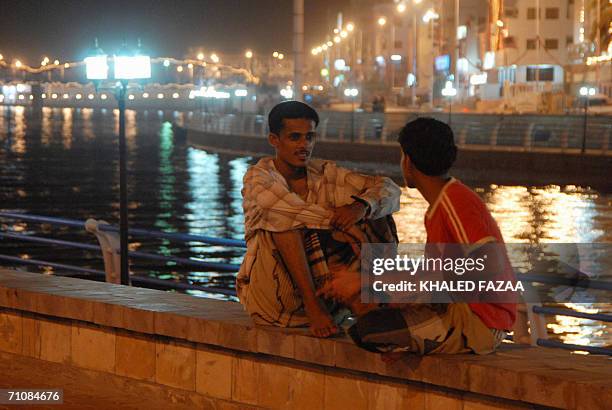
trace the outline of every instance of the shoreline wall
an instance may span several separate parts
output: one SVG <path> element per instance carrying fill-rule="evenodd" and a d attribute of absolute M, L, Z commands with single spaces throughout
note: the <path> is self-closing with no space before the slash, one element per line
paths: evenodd
<path fill-rule="evenodd" d="M 593 188 L 605 193 L 612 192 L 612 160 L 611 156 L 589 154 L 548 152 L 544 150 L 532 151 L 505 150 L 500 147 L 496 149 L 487 149 L 479 147 L 468 148 L 460 147 L 457 161 L 453 169 L 453 174 L 469 183 L 492 183 L 500 185 L 574 185 Z M 397 174 L 388 175 L 396 179 L 402 179 L 399 173 L 400 149 L 396 142 L 380 143 L 369 143 L 323 140 L 316 143 L 314 156 L 318 158 L 375 164 L 381 164 L 397 170 Z M 241 154 L 273 154 L 266 138 L 252 136 L 219 134 L 187 129 L 187 140 L 192 146 Z"/>

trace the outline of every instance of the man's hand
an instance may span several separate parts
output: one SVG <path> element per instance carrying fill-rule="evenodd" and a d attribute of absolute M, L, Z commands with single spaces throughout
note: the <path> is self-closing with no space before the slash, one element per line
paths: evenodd
<path fill-rule="evenodd" d="M 331 220 L 331 224 L 334 228 L 345 231 L 362 219 L 366 216 L 366 206 L 360 202 L 356 201 L 351 204 L 339 207 L 334 209 L 334 215 Z"/>

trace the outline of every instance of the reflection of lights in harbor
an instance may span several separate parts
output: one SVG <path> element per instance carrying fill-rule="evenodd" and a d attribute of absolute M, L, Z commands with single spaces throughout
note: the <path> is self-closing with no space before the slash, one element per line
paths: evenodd
<path fill-rule="evenodd" d="M 531 212 L 528 207 L 530 195 L 527 187 L 508 187 L 510 186 L 498 187 L 493 185 L 490 192 L 486 195 L 486 201 L 491 212 L 498 224 L 507 242 L 529 242 L 532 237 L 536 235 L 532 230 L 530 220 L 532 219 Z"/>
<path fill-rule="evenodd" d="M 138 131 L 136 119 L 136 111 L 129 109 L 125 111 L 126 139 L 128 147 L 130 151 L 134 150 L 136 146 L 136 136 Z"/>
<path fill-rule="evenodd" d="M 580 345 L 603 346 L 607 345 L 609 342 L 606 337 L 607 324 L 600 322 L 587 319 L 576 318 L 564 316 L 554 316 L 554 323 L 547 324 L 547 327 L 565 343 Z"/>
<path fill-rule="evenodd" d="M 52 135 L 53 128 L 52 117 L 53 112 L 51 108 L 47 107 L 42 107 L 41 134 L 41 145 L 45 146 L 49 145 Z"/>
<path fill-rule="evenodd" d="M 93 109 L 89 108 L 83 108 L 81 112 L 83 120 L 82 124 L 83 135 L 86 140 L 92 140 L 95 136 L 91 119 L 93 111 Z"/>
<path fill-rule="evenodd" d="M 71 108 L 62 108 L 62 142 L 65 149 L 69 151 L 72 146 L 73 134 L 73 112 Z"/>
<path fill-rule="evenodd" d="M 584 304 L 570 303 L 566 303 L 565 306 L 576 311 L 582 312 L 584 313 L 595 314 L 600 312 L 600 309 L 594 308 Z"/>
<path fill-rule="evenodd" d="M 14 153 L 21 154 L 25 154 L 27 150 L 25 134 L 26 127 L 25 110 L 24 106 L 17 106 L 13 108 L 15 113 L 14 120 L 15 127 L 14 130 L 14 135 L 13 144 L 11 145 L 11 149 Z"/>
<path fill-rule="evenodd" d="M 535 200 L 542 204 L 541 208 L 547 210 L 546 214 L 547 218 L 541 222 L 543 222 L 540 228 L 546 239 L 541 242 L 576 243 L 584 243 L 595 242 L 604 233 L 600 230 L 593 229 L 593 219 L 595 215 L 592 202 L 586 199 L 593 199 L 593 196 L 587 193 L 577 192 L 569 193 L 562 191 L 560 187 L 556 186 L 551 186 L 546 188 L 538 188 L 531 190 Z"/>
<path fill-rule="evenodd" d="M 394 214 L 394 218 L 397 224 L 398 235 L 401 243 L 421 243 L 426 241 L 426 234 L 423 222 L 424 215 L 428 207 L 428 204 L 416 189 L 412 189 L 402 188 L 402 195 L 400 199 L 400 210 Z"/>

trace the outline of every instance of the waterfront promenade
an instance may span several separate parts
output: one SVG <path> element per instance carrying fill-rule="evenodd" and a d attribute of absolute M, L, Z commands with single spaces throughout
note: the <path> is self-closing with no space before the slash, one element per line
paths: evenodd
<path fill-rule="evenodd" d="M 575 119 L 554 125 L 555 118 L 531 116 L 505 120 L 490 116 L 463 116 L 452 125 L 458 140 L 459 153 L 454 169 L 455 175 L 469 183 L 491 183 L 513 185 L 568 185 L 590 186 L 605 192 L 612 192 L 612 183 L 607 175 L 612 167 L 612 151 L 607 148 L 612 126 L 600 118 L 585 154 L 581 154 L 575 128 L 577 123 Z M 399 169 L 400 151 L 395 140 L 394 127 L 399 127 L 405 116 L 374 119 L 360 119 L 357 123 L 368 122 L 361 128 L 351 129 L 350 115 L 338 118 L 337 114 L 322 113 L 324 119 L 318 128 L 319 137 L 313 156 L 325 159 L 375 164 L 367 170 L 391 176 L 400 181 Z M 247 155 L 270 155 L 272 150 L 267 141 L 263 121 L 254 117 L 194 113 L 182 121 L 179 131 L 187 134 L 188 142 L 196 147 L 209 150 Z M 545 129 L 546 140 L 541 136 Z"/>
<path fill-rule="evenodd" d="M 530 408 L 541 406 L 575 409 L 605 409 L 612 398 L 612 369 L 608 358 L 577 355 L 558 350 L 506 344 L 494 355 L 438 355 L 423 357 L 409 356 L 393 364 L 385 364 L 379 356 L 356 348 L 347 338 L 319 339 L 309 336 L 306 329 L 289 330 L 254 326 L 239 304 L 98 282 L 0 269 L 0 383 L 5 387 L 64 388 L 64 402 L 71 408 L 228 408 L 318 408 L 384 409 L 417 408 L 441 409 Z"/>

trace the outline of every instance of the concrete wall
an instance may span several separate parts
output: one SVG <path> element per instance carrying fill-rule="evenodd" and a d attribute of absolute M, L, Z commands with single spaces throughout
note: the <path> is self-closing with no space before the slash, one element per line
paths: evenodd
<path fill-rule="evenodd" d="M 568 154 L 510 150 L 505 150 L 502 146 L 497 149 L 488 147 L 481 149 L 461 148 L 452 173 L 468 182 L 477 183 L 493 183 L 501 185 L 518 184 L 522 185 L 571 184 L 582 186 L 591 186 L 604 192 L 612 192 L 612 183 L 608 175 L 612 166 L 612 157 L 604 156 Z M 400 181 L 399 164 L 401 154 L 398 146 L 395 142 L 387 144 L 375 143 L 352 143 L 344 141 L 318 141 L 313 155 L 320 158 L 355 162 L 378 163 L 391 166 L 384 170 L 396 170 L 391 176 Z M 189 130 L 188 141 L 195 146 L 211 149 L 220 149 L 234 152 L 271 154 L 272 150 L 265 138 L 245 136 L 231 136 L 216 134 L 210 134 Z"/>
<path fill-rule="evenodd" d="M 107 380 L 109 375 L 129 381 L 130 390 L 166 391 L 167 408 L 242 408 L 256 406 L 264 408 L 351 409 L 442 409 L 527 408 L 536 405 L 583 409 L 605 408 L 612 396 L 612 370 L 603 358 L 574 356 L 568 352 L 508 344 L 495 354 L 486 356 L 468 355 L 416 357 L 408 356 L 392 364 L 384 363 L 378 355 L 357 348 L 345 337 L 319 339 L 309 336 L 304 328 L 292 330 L 254 326 L 239 304 L 151 290 L 40 274 L 0 270 L 0 368 L 7 368 L 7 360 L 34 363 L 55 362 L 72 375 L 87 370 L 90 377 Z M 11 386 L 10 377 L 0 376 L 2 387 Z M 185 403 L 172 402 L 178 395 L 186 399 Z"/>

